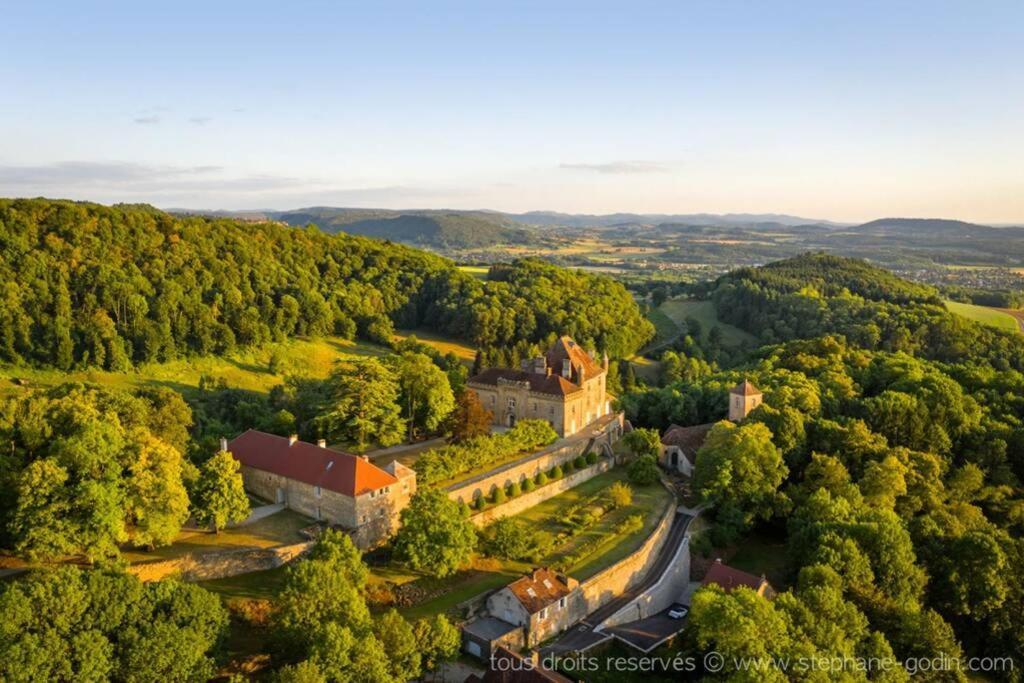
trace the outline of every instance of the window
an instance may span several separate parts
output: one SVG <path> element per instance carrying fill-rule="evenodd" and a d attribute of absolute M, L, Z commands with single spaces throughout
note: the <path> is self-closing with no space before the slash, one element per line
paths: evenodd
<path fill-rule="evenodd" d="M 536 401 L 534 402 L 533 403 L 533 410 L 535 413 L 538 409 L 538 405 Z"/>
<path fill-rule="evenodd" d="M 369 516 L 364 514 L 362 517 L 362 521 L 363 523 L 367 523 L 369 520 Z"/>
<path fill-rule="evenodd" d="M 539 620 L 543 620 L 546 619 L 547 615 L 547 608 L 545 608 L 540 611 L 539 616 Z"/>
<path fill-rule="evenodd" d="M 550 590 L 554 589 L 551 583 L 548 579 L 544 579 L 543 582 L 544 586 L 549 590 Z"/>
<path fill-rule="evenodd" d="M 555 411 L 553 406 L 552 405 L 549 409 L 549 415 L 554 415 Z"/>
<path fill-rule="evenodd" d="M 564 597 L 560 599 L 558 604 L 560 609 L 564 609 L 566 606 L 567 599 Z"/>
<path fill-rule="evenodd" d="M 511 409 L 515 409 L 516 405 L 516 398 L 514 397 L 508 397 L 507 402 L 508 408 Z"/>

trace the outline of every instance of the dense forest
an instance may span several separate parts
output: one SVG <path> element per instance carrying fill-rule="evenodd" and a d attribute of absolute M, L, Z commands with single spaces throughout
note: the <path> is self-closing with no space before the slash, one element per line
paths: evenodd
<path fill-rule="evenodd" d="M 1024 402 L 1024 338 L 958 318 L 945 310 L 931 288 L 905 282 L 856 260 L 807 255 L 761 268 L 738 270 L 706 286 L 720 317 L 760 337 L 767 344 L 726 371 L 704 365 L 680 378 L 666 376 L 662 387 L 638 388 L 620 400 L 632 424 L 661 429 L 673 423 L 688 425 L 719 421 L 726 412 L 728 388 L 746 377 L 764 391 L 764 404 L 739 426 L 723 422 L 714 428 L 696 458 L 694 489 L 712 507 L 713 529 L 693 545 L 696 552 L 725 547 L 753 534 L 784 535 L 792 587 L 771 604 L 741 592 L 703 591 L 693 600 L 691 646 L 739 656 L 789 656 L 933 658 L 1024 656 L 1019 616 L 1024 608 Z M 943 680 L 964 680 L 962 670 L 944 671 Z M 740 615 L 758 614 L 756 626 Z"/>
<path fill-rule="evenodd" d="M 608 278 L 562 269 L 533 260 L 520 260 L 481 281 L 459 271 L 450 261 L 412 248 L 344 234 L 327 235 L 314 228 L 292 228 L 276 223 L 248 223 L 225 218 L 179 217 L 145 206 L 113 206 L 38 199 L 0 201 L 0 360 L 67 369 L 92 365 L 120 371 L 140 362 L 167 360 L 187 354 L 223 354 L 237 346 L 256 345 L 297 335 L 357 337 L 389 344 L 394 327 L 425 328 L 464 339 L 484 347 L 539 341 L 551 334 L 570 334 L 580 342 L 618 357 L 630 355 L 654 332 L 625 288 Z"/>

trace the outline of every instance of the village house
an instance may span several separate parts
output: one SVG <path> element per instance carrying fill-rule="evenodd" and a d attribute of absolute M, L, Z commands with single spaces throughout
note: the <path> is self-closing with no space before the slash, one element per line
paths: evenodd
<path fill-rule="evenodd" d="M 684 427 L 672 424 L 664 433 L 661 438 L 662 451 L 660 461 L 663 466 L 672 471 L 677 471 L 687 476 L 692 476 L 696 461 L 696 455 L 714 424 L 713 422 L 694 426 Z M 763 402 L 762 392 L 748 380 L 744 380 L 729 391 L 729 421 L 740 422 Z"/>
<path fill-rule="evenodd" d="M 545 355 L 523 361 L 520 369 L 490 368 L 468 379 L 468 387 L 475 391 L 484 407 L 493 412 L 495 425 L 511 427 L 521 419 L 539 419 L 548 421 L 560 437 L 570 436 L 611 411 L 611 399 L 606 392 L 607 354 L 600 365 L 584 349 L 568 336 L 561 336 Z"/>
<path fill-rule="evenodd" d="M 324 440 L 314 444 L 298 440 L 297 436 L 283 437 L 250 429 L 230 442 L 222 439 L 221 448 L 230 452 L 239 462 L 245 489 L 257 497 L 284 505 L 302 514 L 348 530 L 357 546 L 366 549 L 381 543 L 396 530 L 400 513 L 417 489 L 414 471 L 394 461 L 383 469 L 371 464 L 367 458 L 328 448 Z"/>
<path fill-rule="evenodd" d="M 586 606 L 580 590 L 578 581 L 548 568 L 538 568 L 488 597 L 486 605 L 491 616 L 524 629 L 526 646 L 531 647 L 567 629 L 573 624 L 586 616 Z"/>
<path fill-rule="evenodd" d="M 746 587 L 754 590 L 757 594 L 769 599 L 773 599 L 777 593 L 763 575 L 759 577 L 726 565 L 718 557 L 708 570 L 701 585 L 716 584 L 728 593 L 739 587 Z"/>

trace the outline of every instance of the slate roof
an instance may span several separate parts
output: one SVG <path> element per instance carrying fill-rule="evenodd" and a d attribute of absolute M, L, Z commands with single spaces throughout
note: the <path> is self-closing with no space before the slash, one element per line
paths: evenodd
<path fill-rule="evenodd" d="M 488 616 L 483 616 L 466 623 L 461 627 L 464 631 L 489 642 L 494 641 L 521 627 L 519 627 L 496 617 Z"/>
<path fill-rule="evenodd" d="M 252 430 L 248 430 L 230 442 L 227 448 L 241 464 L 253 468 L 353 497 L 397 483 L 398 479 L 382 469 L 355 455 L 297 440 L 291 443 L 289 438 Z"/>
<path fill-rule="evenodd" d="M 762 395 L 762 392 L 752 383 L 748 380 L 744 379 L 743 381 L 730 390 L 730 394 L 746 396 L 751 396 Z"/>
<path fill-rule="evenodd" d="M 509 589 L 525 608 L 529 614 L 534 614 L 554 603 L 571 592 L 567 579 L 553 570 L 546 568 L 537 568 L 530 574 L 523 577 L 508 585 Z"/>
<path fill-rule="evenodd" d="M 663 446 L 676 446 L 683 454 L 691 464 L 695 464 L 696 452 L 703 445 L 708 433 L 715 423 L 709 423 L 700 425 L 685 427 L 672 424 L 660 439 Z"/>
<path fill-rule="evenodd" d="M 561 376 L 555 374 L 545 375 L 517 370 L 498 368 L 490 368 L 471 378 L 467 382 L 497 386 L 499 378 L 514 381 L 528 382 L 532 392 L 561 396 L 565 396 L 582 390 L 580 387 Z"/>

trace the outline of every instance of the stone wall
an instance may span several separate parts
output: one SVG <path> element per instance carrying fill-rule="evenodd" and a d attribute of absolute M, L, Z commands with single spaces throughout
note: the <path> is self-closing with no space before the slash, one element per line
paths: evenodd
<path fill-rule="evenodd" d="M 584 454 L 589 450 L 602 451 L 602 444 L 606 443 L 610 446 L 621 429 L 622 414 L 617 414 L 601 424 L 596 434 L 587 439 L 583 431 L 568 444 L 548 448 L 520 459 L 509 464 L 500 466 L 483 477 L 476 478 L 468 482 L 458 482 L 447 488 L 449 496 L 454 500 L 463 500 L 470 505 L 480 495 L 489 496 L 496 487 L 505 487 L 517 481 L 521 483 L 524 479 L 534 477 L 541 471 L 546 471 Z"/>
<path fill-rule="evenodd" d="M 478 527 L 483 527 L 499 519 L 517 514 L 555 496 L 583 483 L 593 477 L 611 469 L 613 462 L 610 458 L 602 456 L 596 463 L 536 489 L 531 492 L 522 494 L 504 503 L 487 509 L 471 516 L 470 521 Z"/>
<path fill-rule="evenodd" d="M 666 505 L 659 523 L 651 535 L 637 551 L 579 584 L 586 603 L 586 613 L 591 613 L 639 583 L 656 561 L 658 554 L 668 537 L 676 509 L 674 497 Z"/>
<path fill-rule="evenodd" d="M 662 576 L 655 584 L 628 603 L 596 627 L 602 629 L 649 617 L 665 609 L 681 599 L 690 581 L 690 563 L 689 536 L 684 536 L 678 547 L 671 563 Z"/>
<path fill-rule="evenodd" d="M 154 581 L 175 576 L 187 581 L 199 581 L 223 578 L 280 567 L 307 552 L 312 546 L 314 542 L 304 542 L 296 544 L 266 548 L 243 548 L 235 550 L 195 554 L 188 554 L 178 558 L 135 564 L 128 567 L 127 571 L 143 581 Z"/>

